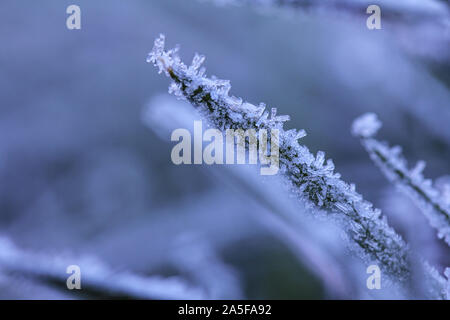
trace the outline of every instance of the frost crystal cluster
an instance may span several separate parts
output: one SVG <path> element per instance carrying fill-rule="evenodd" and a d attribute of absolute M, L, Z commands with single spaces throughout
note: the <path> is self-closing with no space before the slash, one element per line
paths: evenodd
<path fill-rule="evenodd" d="M 355 249 L 367 260 L 377 261 L 382 270 L 400 280 L 408 280 L 411 270 L 409 264 L 409 251 L 404 241 L 388 224 L 385 217 L 381 217 L 381 211 L 365 200 L 356 192 L 353 184 L 349 185 L 341 179 L 339 174 L 334 172 L 334 163 L 330 160 L 326 160 L 324 152 L 319 151 L 315 156 L 304 146 L 299 144 L 298 139 L 306 135 L 304 130 L 283 130 L 283 123 L 289 120 L 289 116 L 278 116 L 275 107 L 267 112 L 265 104 L 253 105 L 229 94 L 231 86 L 229 81 L 205 77 L 205 69 L 201 67 L 206 57 L 196 54 L 191 65 L 187 67 L 177 54 L 178 48 L 165 51 L 165 39 L 162 35 L 155 40 L 154 47 L 147 60 L 159 68 L 160 73 L 164 72 L 172 81 L 169 91 L 177 96 L 190 102 L 208 121 L 210 125 L 220 129 L 257 129 L 280 129 L 279 146 L 280 170 L 286 177 L 293 190 L 307 203 L 327 212 L 339 212 L 340 220 L 343 221 L 349 238 L 356 244 Z"/>
<path fill-rule="evenodd" d="M 381 122 L 377 118 L 376 114 L 370 113 L 362 116 L 354 121 L 352 129 L 352 133 L 361 139 L 362 144 L 369 154 L 371 158 L 377 165 L 388 179 L 413 200 L 422 211 L 429 221 L 431 225 L 438 231 L 439 238 L 444 238 L 446 242 L 450 245 L 450 204 L 447 200 L 447 187 L 445 186 L 441 192 L 434 186 L 431 180 L 425 179 L 422 173 L 425 166 L 425 161 L 419 161 L 414 168 L 409 169 L 406 161 L 401 152 L 401 147 L 397 146 L 391 147 L 385 142 L 381 142 L 373 138 L 381 126 Z"/>

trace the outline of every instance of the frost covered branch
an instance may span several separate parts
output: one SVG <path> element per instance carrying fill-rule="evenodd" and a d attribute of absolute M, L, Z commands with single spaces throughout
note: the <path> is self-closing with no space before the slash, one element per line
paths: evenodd
<path fill-rule="evenodd" d="M 329 297 L 344 299 L 352 297 L 366 298 L 366 284 L 365 279 L 361 279 L 361 273 L 354 270 L 355 264 L 350 262 L 344 242 L 334 240 L 340 239 L 340 228 L 331 221 L 327 223 L 308 218 L 308 213 L 301 204 L 283 191 L 281 177 L 273 177 L 269 182 L 278 184 L 270 189 L 261 183 L 259 174 L 246 166 L 227 166 L 218 171 L 216 167 L 207 166 L 201 172 L 211 176 L 220 183 L 219 193 L 228 198 L 228 193 L 223 194 L 222 186 L 228 186 L 236 196 L 231 201 L 227 198 L 227 203 L 240 203 L 244 202 L 253 206 L 247 212 L 265 229 L 274 235 L 287 246 L 301 263 L 320 279 L 323 287 Z M 142 116 L 145 125 L 166 142 L 175 128 L 189 128 L 194 121 L 198 120 L 198 114 L 190 104 L 184 101 L 178 101 L 167 94 L 154 96 L 145 108 Z M 391 289 L 388 294 L 390 298 L 404 297 Z M 207 201 L 218 202 L 209 193 L 206 197 Z M 372 297 L 376 294 L 381 294 L 377 297 L 386 297 L 384 292 L 371 292 Z M 197 198 L 198 203 L 206 200 Z M 208 269 L 212 262 L 208 259 Z M 197 271 L 202 268 L 194 267 Z"/>
<path fill-rule="evenodd" d="M 450 245 L 450 201 L 446 200 L 442 194 L 433 185 L 432 181 L 424 178 L 422 172 L 425 167 L 425 161 L 419 161 L 413 169 L 409 169 L 406 161 L 401 152 L 401 147 L 397 146 L 391 147 L 385 142 L 381 142 L 373 138 L 381 126 L 381 124 L 376 115 L 372 113 L 368 113 L 355 120 L 352 129 L 352 133 L 356 136 L 360 138 L 362 144 L 369 154 L 372 159 L 390 181 L 415 202 L 429 221 L 430 225 L 438 231 L 439 238 L 444 238 L 446 242 Z"/>
<path fill-rule="evenodd" d="M 362 15 L 366 14 L 366 9 L 369 5 L 376 4 L 382 8 L 386 13 L 384 17 L 391 20 L 400 21 L 403 19 L 412 19 L 429 20 L 438 23 L 442 22 L 441 19 L 448 18 L 448 13 L 446 4 L 436 0 L 425 0 L 421 1 L 403 0 L 392 1 L 386 0 L 380 0 L 375 3 L 370 0 L 279 0 L 212 0 L 219 4 L 233 4 L 238 5 L 242 4 L 259 6 L 264 7 L 282 7 L 294 9 L 316 11 L 324 11 L 332 9 L 338 11 Z"/>
<path fill-rule="evenodd" d="M 37 254 L 19 249 L 7 239 L 0 238 L 0 274 L 5 276 L 13 282 L 16 277 L 20 279 L 25 278 L 40 283 L 60 288 L 70 294 L 89 295 L 108 298 L 145 299 L 208 299 L 206 293 L 201 289 L 190 285 L 182 279 L 177 277 L 165 278 L 157 276 L 144 277 L 128 272 L 117 272 L 95 259 L 89 258 L 77 259 L 60 256 Z M 69 276 L 66 272 L 66 268 L 71 264 L 79 265 L 81 269 L 81 290 L 67 290 L 66 281 Z"/>
<path fill-rule="evenodd" d="M 249 5 L 266 11 L 279 8 L 288 12 L 297 12 L 324 15 L 329 19 L 333 17 L 348 17 L 357 21 L 365 21 L 359 19 L 369 17 L 365 10 L 371 5 L 378 5 L 381 9 L 382 24 L 384 28 L 388 29 L 403 49 L 412 54 L 446 64 L 448 60 L 447 48 L 450 37 L 448 30 L 450 23 L 450 8 L 447 1 L 431 0 L 416 1 L 412 0 L 381 0 L 374 2 L 370 0 L 212 0 L 218 4 Z M 422 43 L 422 46 L 417 46 L 417 43 Z"/>
<path fill-rule="evenodd" d="M 377 261 L 382 269 L 388 274 L 401 281 L 408 279 L 411 273 L 408 248 L 403 240 L 388 224 L 385 217 L 381 218 L 381 211 L 365 200 L 355 190 L 355 186 L 342 181 L 339 174 L 334 172 L 334 165 L 331 160 L 325 161 L 325 154 L 319 151 L 315 157 L 306 147 L 299 144 L 298 139 L 306 135 L 304 130 L 283 130 L 283 124 L 290 116 L 278 116 L 275 107 L 271 109 L 270 116 L 264 104 L 256 106 L 239 98 L 229 95 L 230 82 L 213 77 L 207 78 L 201 65 L 205 58 L 197 54 L 189 67 L 182 62 L 177 53 L 178 49 L 165 51 L 165 38 L 161 35 L 155 42 L 154 48 L 149 55 L 147 61 L 152 63 L 172 79 L 169 91 L 179 97 L 188 101 L 215 127 L 221 129 L 276 129 L 280 130 L 279 148 L 280 162 L 280 169 L 294 192 L 308 204 L 328 212 L 340 211 L 339 219 L 344 223 L 348 236 L 355 244 L 354 249 L 359 252 L 366 261 Z"/>

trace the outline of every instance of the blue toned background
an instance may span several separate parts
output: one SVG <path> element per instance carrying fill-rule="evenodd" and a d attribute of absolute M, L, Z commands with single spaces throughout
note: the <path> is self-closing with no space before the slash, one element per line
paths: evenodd
<path fill-rule="evenodd" d="M 379 136 L 393 144 L 400 144 L 411 163 L 423 158 L 427 163 L 426 176 L 435 179 L 450 173 L 450 94 L 449 13 L 447 2 L 431 1 L 430 10 L 445 21 L 443 28 L 408 11 L 397 20 L 387 12 L 382 30 L 367 30 L 367 15 L 335 9 L 307 10 L 255 5 L 218 4 L 213 1 L 178 0 L 124 1 L 1 1 L 0 10 L 0 299 L 104 298 L 113 296 L 138 297 L 154 284 L 145 280 L 158 280 L 155 298 L 364 298 L 391 297 L 387 291 L 378 296 L 359 288 L 365 286 L 365 267 L 347 253 L 344 242 L 332 223 L 299 218 L 300 239 L 272 220 L 270 211 L 254 193 L 255 187 L 286 211 L 293 212 L 297 203 L 282 189 L 249 173 L 229 173 L 226 168 L 199 166 L 174 166 L 170 159 L 170 132 L 175 114 L 166 111 L 158 120 L 163 128 L 148 123 L 143 115 L 161 110 L 181 110 L 187 106 L 166 94 L 169 81 L 144 61 L 156 37 L 163 32 L 170 47 L 180 43 L 182 58 L 189 63 L 195 51 L 206 55 L 207 72 L 232 81 L 232 94 L 254 103 L 263 102 L 292 117 L 287 126 L 305 129 L 309 135 L 302 140 L 314 152 L 324 149 L 346 181 L 355 183 L 359 191 L 386 214 L 391 225 L 440 271 L 450 264 L 449 251 L 416 207 L 384 178 L 349 130 L 354 118 L 367 111 L 377 112 L 384 125 Z M 65 280 L 67 264 L 80 265 L 86 272 L 86 290 L 71 290 L 39 278 L 45 271 Z M 81 7 L 81 30 L 66 29 L 66 7 L 72 3 Z M 114 288 L 114 281 L 122 274 L 136 278 L 123 281 L 133 287 Z M 361 278 L 360 285 L 348 280 L 349 272 Z M 106 284 L 94 291 L 97 277 Z M 335 240 L 334 248 L 326 238 Z"/>

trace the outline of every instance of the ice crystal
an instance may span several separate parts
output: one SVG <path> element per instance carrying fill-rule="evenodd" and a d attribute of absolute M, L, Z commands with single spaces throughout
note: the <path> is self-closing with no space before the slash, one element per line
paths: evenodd
<path fill-rule="evenodd" d="M 450 268 L 446 268 L 444 272 L 445 277 L 447 278 L 446 281 L 445 291 L 444 291 L 446 295 L 446 299 L 449 300 L 450 300 Z"/>
<path fill-rule="evenodd" d="M 427 288 L 429 296 L 433 296 L 439 299 L 446 300 L 450 300 L 450 268 L 446 268 L 444 271 L 444 277 L 440 275 L 436 269 L 425 262 L 424 267 L 427 272 L 425 273 L 426 277 L 426 281 L 428 285 Z"/>
<path fill-rule="evenodd" d="M 385 142 L 381 142 L 373 138 L 381 124 L 375 114 L 365 114 L 354 121 L 352 129 L 353 134 L 359 137 L 364 147 L 367 151 L 372 159 L 390 181 L 413 200 L 429 221 L 430 225 L 438 231 L 439 238 L 444 238 L 447 243 L 450 244 L 450 204 L 448 200 L 447 189 L 446 184 L 443 184 L 442 191 L 435 187 L 431 180 L 424 178 L 423 173 L 425 166 L 425 161 L 420 161 L 411 169 L 408 168 L 407 161 L 402 155 L 400 146 L 391 147 Z"/>
<path fill-rule="evenodd" d="M 201 72 L 199 62 L 205 59 L 194 58 L 194 63 L 189 67 L 184 64 L 179 57 L 176 50 L 165 50 L 165 36 L 161 35 L 155 41 L 153 50 L 150 52 L 148 60 L 173 81 L 171 87 L 175 86 L 177 89 L 174 93 L 179 97 L 188 101 L 208 120 L 211 125 L 222 130 L 227 129 L 280 129 L 279 147 L 280 159 L 280 171 L 284 174 L 289 185 L 305 202 L 327 212 L 340 212 L 340 218 L 344 223 L 348 236 L 355 244 L 355 251 L 360 252 L 367 261 L 377 261 L 384 271 L 400 280 L 404 280 L 410 277 L 409 254 L 408 247 L 401 237 L 389 226 L 385 218 L 380 217 L 380 211 L 376 209 L 359 194 L 355 190 L 354 185 L 350 185 L 340 179 L 340 175 L 334 172 L 334 165 L 331 160 L 325 161 L 325 152 L 319 152 L 314 156 L 307 147 L 299 144 L 298 139 L 305 135 L 304 129 L 299 131 L 292 129 L 287 131 L 283 129 L 284 122 L 289 120 L 289 116 L 278 116 L 274 107 L 270 112 L 266 111 L 264 103 L 256 106 L 239 98 L 229 95 L 230 85 L 229 81 L 206 77 L 203 68 Z"/>
<path fill-rule="evenodd" d="M 367 113 L 360 117 L 355 120 L 352 127 L 352 133 L 357 136 L 360 136 L 365 138 L 370 137 L 377 133 L 380 128 L 381 128 L 382 124 L 374 113 Z"/>

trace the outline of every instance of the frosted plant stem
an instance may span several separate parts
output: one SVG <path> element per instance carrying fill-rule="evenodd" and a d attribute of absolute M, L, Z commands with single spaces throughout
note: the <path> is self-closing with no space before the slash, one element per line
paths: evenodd
<path fill-rule="evenodd" d="M 201 66 L 206 57 L 196 54 L 189 68 L 184 64 L 178 55 L 178 48 L 166 51 L 164 34 L 155 39 L 153 50 L 148 55 L 147 62 L 153 63 L 162 72 L 172 80 L 169 91 L 179 98 L 189 101 L 209 123 L 209 125 L 223 130 L 230 129 L 256 129 L 279 130 L 279 144 L 280 170 L 291 189 L 309 207 L 318 209 L 333 216 L 335 211 L 339 212 L 338 217 L 343 226 L 355 252 L 367 262 L 376 261 L 384 273 L 396 282 L 410 289 L 414 288 L 412 261 L 416 260 L 405 242 L 388 224 L 385 216 L 381 217 L 381 210 L 377 209 L 357 193 L 353 184 L 348 184 L 340 179 L 340 174 L 334 172 L 334 163 L 329 159 L 324 166 L 325 154 L 319 151 L 315 157 L 306 146 L 299 145 L 298 140 L 306 135 L 305 131 L 292 129 L 284 131 L 283 123 L 289 120 L 289 116 L 277 116 L 276 108 L 271 108 L 270 117 L 264 103 L 257 106 L 229 94 L 231 87 L 229 80 L 220 80 L 213 76 L 209 78 L 205 76 L 206 69 Z M 430 267 L 422 264 L 417 269 L 425 273 L 427 298 L 445 298 L 448 290 L 448 282 Z"/>
<path fill-rule="evenodd" d="M 245 166 L 227 166 L 221 170 L 216 167 L 206 166 L 203 172 L 208 175 L 213 177 L 215 181 L 220 181 L 221 185 L 227 185 L 242 202 L 254 202 L 263 210 L 249 210 L 255 219 L 287 245 L 296 256 L 299 262 L 307 267 L 311 273 L 316 275 L 320 279 L 325 290 L 330 297 L 342 299 L 349 298 L 366 287 L 364 281 L 351 269 L 344 245 L 334 243 L 330 249 L 330 234 L 326 231 L 317 232 L 317 224 L 305 220 L 304 208 L 302 208 L 301 203 L 291 206 L 292 200 L 287 194 L 275 192 L 267 188 L 267 183 L 261 183 L 259 175 Z M 156 96 L 147 107 L 143 115 L 143 121 L 152 131 L 166 141 L 175 128 L 186 128 L 192 125 L 193 121 L 198 120 L 197 111 L 188 103 L 175 101 L 170 97 Z M 273 182 L 279 182 L 280 179 L 275 178 Z M 327 226 L 323 227 L 334 234 Z"/>
<path fill-rule="evenodd" d="M 192 286 L 183 279 L 178 277 L 165 278 L 158 276 L 151 276 L 145 277 L 129 272 L 117 272 L 96 259 L 90 258 L 79 258 L 39 254 L 19 249 L 9 239 L 0 237 L 0 274 L 8 277 L 10 282 L 19 281 L 26 279 L 61 289 L 65 293 L 83 297 L 83 295 L 107 298 L 136 299 L 209 299 L 210 297 L 200 288 Z M 79 265 L 81 270 L 81 289 L 68 290 L 66 286 L 66 280 L 71 275 L 66 273 L 66 268 L 73 264 Z"/>
<path fill-rule="evenodd" d="M 288 120 L 289 116 L 277 116 L 275 107 L 271 109 L 270 118 L 264 104 L 256 106 L 228 94 L 231 87 L 228 81 L 204 77 L 205 69 L 200 67 L 205 57 L 196 54 L 190 67 L 182 62 L 177 53 L 178 49 L 164 51 L 165 39 L 162 34 L 155 42 L 154 47 L 147 59 L 173 80 L 168 91 L 188 101 L 214 126 L 220 129 L 280 129 L 279 151 L 280 155 L 280 169 L 294 192 L 310 206 L 329 212 L 339 211 L 348 236 L 357 245 L 353 247 L 367 261 L 377 261 L 383 271 L 401 282 L 409 278 L 411 273 L 408 248 L 404 241 L 388 224 L 385 218 L 381 218 L 381 211 L 365 200 L 355 190 L 355 186 L 342 181 L 339 174 L 334 172 L 334 164 L 330 159 L 324 165 L 325 155 L 319 151 L 315 157 L 305 146 L 299 145 L 298 140 L 306 134 L 303 130 L 297 131 L 293 129 L 287 131 L 283 130 L 283 123 Z"/>
<path fill-rule="evenodd" d="M 238 0 L 212 0 L 219 4 L 235 4 L 240 5 L 244 4 L 261 7 L 277 7 L 295 10 L 300 10 L 321 12 L 328 10 L 334 10 L 351 14 L 362 15 L 366 15 L 366 9 L 369 5 L 374 4 L 371 0 L 336 0 L 334 1 L 326 0 Z M 424 0 L 419 2 L 400 0 L 394 2 L 386 0 L 377 1 L 378 5 L 388 12 L 383 18 L 399 23 L 413 16 L 416 22 L 421 21 L 432 21 L 437 24 L 441 23 L 441 19 L 448 18 L 447 6 L 443 3 L 435 0 Z"/>
<path fill-rule="evenodd" d="M 404 193 L 414 201 L 428 220 L 431 226 L 437 230 L 439 238 L 444 238 L 446 242 L 450 245 L 450 206 L 441 196 L 440 192 L 434 187 L 432 181 L 424 178 L 422 172 L 425 167 L 425 161 L 419 161 L 413 169 L 408 169 L 406 160 L 401 153 L 401 147 L 397 146 L 391 147 L 385 142 L 378 141 L 374 137 L 381 125 L 381 123 L 373 113 L 368 113 L 355 120 L 352 130 L 354 135 L 360 138 L 362 144 L 369 154 L 371 158 L 389 180 Z"/>

